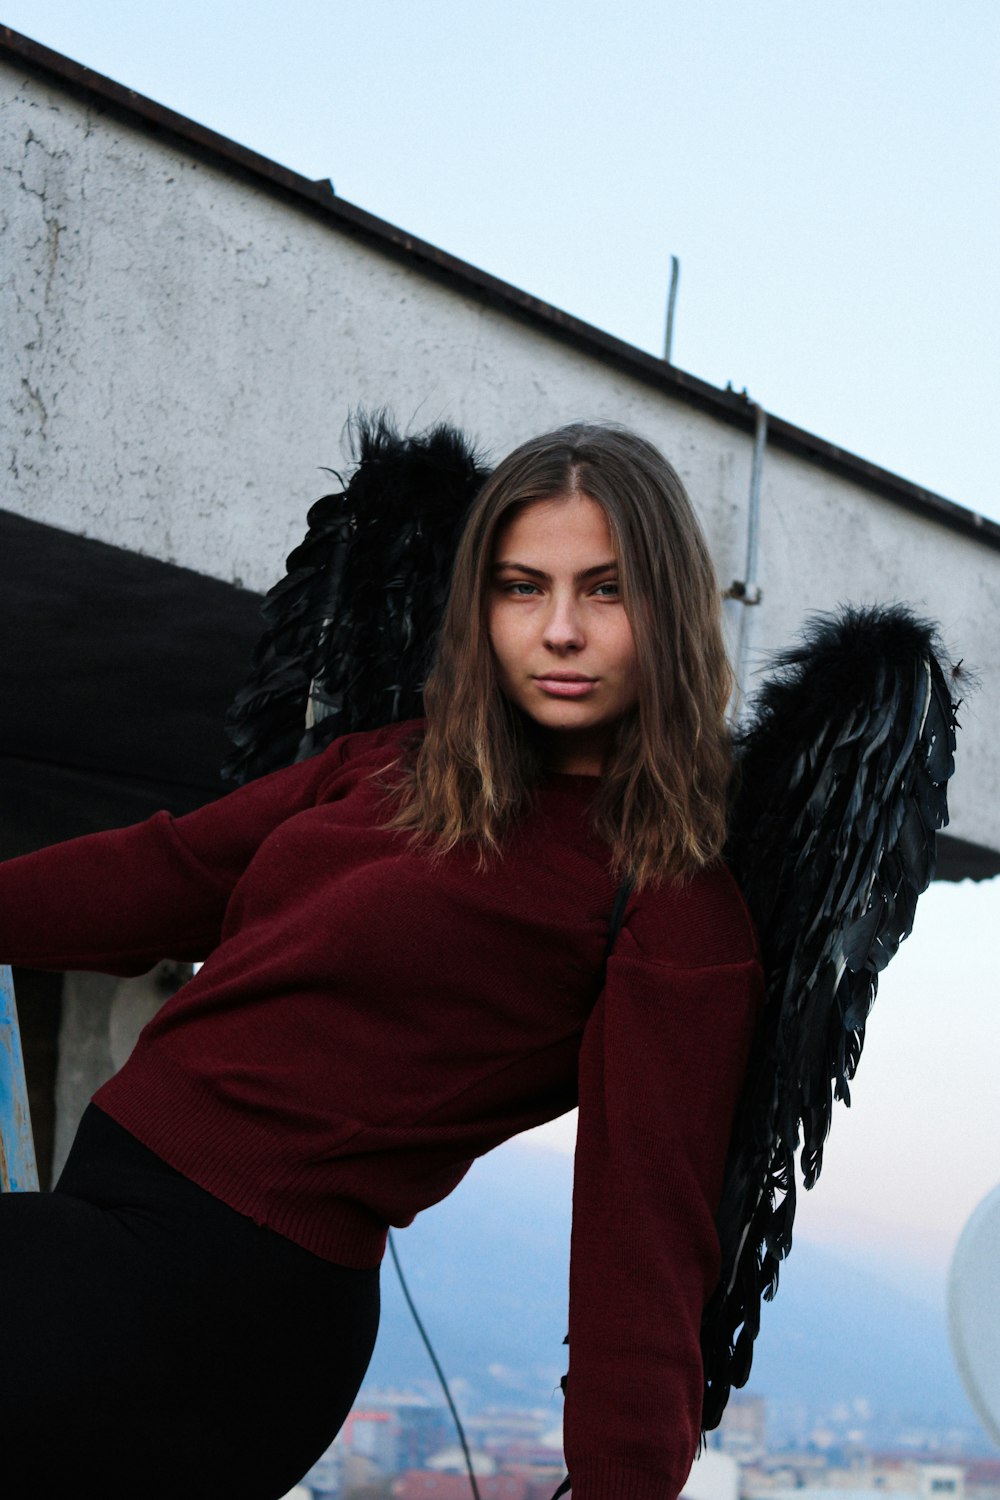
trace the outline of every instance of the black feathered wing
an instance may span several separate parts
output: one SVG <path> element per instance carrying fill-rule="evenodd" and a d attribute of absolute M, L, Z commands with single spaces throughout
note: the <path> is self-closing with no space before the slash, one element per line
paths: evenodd
<path fill-rule="evenodd" d="M 955 710 L 932 627 L 898 608 L 845 611 L 839 618 L 813 621 L 801 646 L 778 658 L 776 673 L 760 692 L 753 722 L 737 746 L 739 784 L 727 853 L 758 930 L 767 978 L 765 1011 L 733 1136 L 718 1222 L 722 1251 L 721 1282 L 705 1314 L 702 1339 L 705 1368 L 704 1427 L 717 1426 L 731 1389 L 747 1381 L 762 1303 L 777 1287 L 779 1263 L 790 1249 L 795 1208 L 797 1151 L 807 1189 L 819 1176 L 834 1098 L 848 1101 L 879 974 L 911 929 L 916 901 L 933 876 L 936 831 L 947 823 L 946 786 L 954 766 Z"/>
<path fill-rule="evenodd" d="M 489 474 L 469 442 L 455 429 L 441 424 L 425 434 L 402 438 L 384 414 L 356 421 L 357 468 L 343 491 L 319 499 L 308 512 L 308 534 L 287 559 L 287 572 L 264 600 L 265 631 L 255 650 L 251 673 L 229 710 L 225 728 L 234 747 L 222 773 L 238 783 L 312 755 L 343 733 L 371 729 L 420 715 L 423 684 L 446 599 L 453 558 L 468 505 Z"/>

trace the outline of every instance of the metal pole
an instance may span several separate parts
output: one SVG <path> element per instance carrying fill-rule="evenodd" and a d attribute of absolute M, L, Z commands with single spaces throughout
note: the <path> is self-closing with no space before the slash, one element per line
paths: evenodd
<path fill-rule="evenodd" d="M 679 257 L 671 255 L 671 272 L 667 306 L 665 338 L 663 360 L 670 365 L 672 361 L 672 351 L 675 308 L 679 281 L 680 267 Z"/>
<path fill-rule="evenodd" d="M 38 1181 L 11 968 L 3 964 L 0 968 L 0 1192 L 37 1191 Z"/>
<path fill-rule="evenodd" d="M 762 470 L 766 448 L 767 428 L 767 414 L 760 405 L 755 405 L 755 429 L 748 512 L 746 562 L 741 597 L 742 603 L 737 648 L 736 677 L 742 701 L 746 700 L 748 671 L 754 607 L 760 602 L 761 590 L 758 577 Z"/>

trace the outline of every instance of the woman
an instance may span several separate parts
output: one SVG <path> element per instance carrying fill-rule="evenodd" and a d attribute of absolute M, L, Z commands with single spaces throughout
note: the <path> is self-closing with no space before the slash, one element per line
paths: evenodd
<path fill-rule="evenodd" d="M 281 1496 L 338 1430 L 364 1374 L 378 1321 L 377 1271 L 387 1231 L 451 1192 L 477 1154 L 580 1103 L 573 1218 L 566 1451 L 575 1500 L 670 1500 L 683 1483 L 698 1441 L 701 1408 L 700 1315 L 719 1271 L 714 1218 L 730 1124 L 762 991 L 755 941 L 741 898 L 720 860 L 729 769 L 724 714 L 731 684 L 720 633 L 718 593 L 705 545 L 678 477 L 651 444 L 621 429 L 576 426 L 532 440 L 502 462 L 473 506 L 459 550 L 423 723 L 341 738 L 316 758 L 263 778 L 194 813 L 69 842 L 0 867 L 0 958 L 30 965 L 138 974 L 164 955 L 205 965 L 147 1026 L 127 1066 L 97 1093 L 55 1193 L 0 1200 L 0 1274 L 22 1292 L 4 1321 L 0 1482 L 100 1484 L 102 1494 Z M 605 966 L 609 917 L 625 876 L 633 883 L 622 932 Z"/>

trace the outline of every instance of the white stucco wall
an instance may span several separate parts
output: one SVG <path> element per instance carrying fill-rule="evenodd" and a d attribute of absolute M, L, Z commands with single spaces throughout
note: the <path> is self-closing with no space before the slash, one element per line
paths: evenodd
<path fill-rule="evenodd" d="M 573 417 L 610 418 L 633 425 L 658 443 L 681 470 L 705 522 L 723 583 L 742 576 L 752 439 L 731 426 L 365 246 L 272 196 L 6 63 L 0 65 L 0 196 L 5 344 L 16 353 L 0 370 L 6 509 L 260 590 L 272 583 L 302 532 L 308 503 L 333 486 L 319 466 L 342 462 L 341 431 L 352 407 L 388 405 L 403 425 L 422 427 L 442 417 L 461 423 L 497 456 L 522 438 Z M 805 614 L 848 600 L 904 599 L 941 621 L 946 641 L 977 665 L 981 694 L 963 713 L 962 762 L 952 800 L 954 834 L 1000 849 L 1000 777 L 994 748 L 1000 728 L 1000 554 L 790 454 L 770 449 L 765 464 L 760 569 L 766 597 L 754 616 L 754 648 L 759 654 L 788 643 Z"/>

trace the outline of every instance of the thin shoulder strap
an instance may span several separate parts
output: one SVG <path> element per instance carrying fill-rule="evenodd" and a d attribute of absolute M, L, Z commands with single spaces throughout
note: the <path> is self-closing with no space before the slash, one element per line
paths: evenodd
<path fill-rule="evenodd" d="M 630 874 L 626 874 L 619 886 L 611 912 L 604 958 L 605 967 L 610 957 L 623 923 L 627 905 L 634 888 L 634 877 Z"/>

